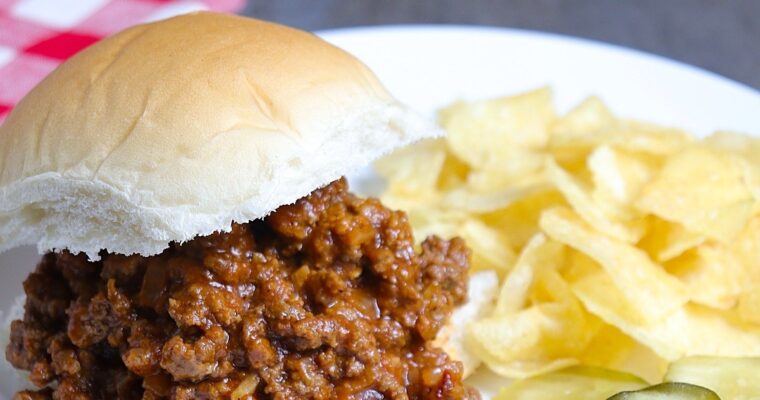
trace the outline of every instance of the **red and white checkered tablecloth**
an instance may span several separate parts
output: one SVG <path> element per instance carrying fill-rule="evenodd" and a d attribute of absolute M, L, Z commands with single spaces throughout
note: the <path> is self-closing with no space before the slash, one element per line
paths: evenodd
<path fill-rule="evenodd" d="M 192 11 L 207 10 L 231 12 L 241 10 L 246 0 L 0 0 L 0 124 L 11 109 L 23 96 L 58 65 L 73 54 L 106 36 L 135 24 L 157 20 Z"/>

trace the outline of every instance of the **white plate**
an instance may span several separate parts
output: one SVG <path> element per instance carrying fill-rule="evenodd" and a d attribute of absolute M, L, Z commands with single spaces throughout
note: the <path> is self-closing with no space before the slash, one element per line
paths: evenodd
<path fill-rule="evenodd" d="M 397 97 L 432 118 L 435 109 L 457 99 L 473 99 L 514 93 L 546 85 L 554 87 L 558 106 L 563 112 L 588 95 L 599 95 L 617 114 L 684 128 L 702 136 L 718 129 L 725 129 L 760 134 L 760 92 L 711 73 L 659 57 L 604 44 L 554 35 L 505 29 L 443 26 L 400 26 L 402 27 L 360 28 L 321 32 L 322 37 L 353 53 L 366 62 Z M 39 257 L 33 249 L 23 248 L 0 255 L 0 309 L 7 312 L 15 297 L 22 293 L 21 284 L 23 278 L 34 265 Z M 0 363 L 0 399 L 9 398 L 15 390 L 13 377 Z M 491 387 L 500 382 L 486 376 L 479 384 Z M 372 176 L 366 173 L 355 180 L 360 184 Z"/>

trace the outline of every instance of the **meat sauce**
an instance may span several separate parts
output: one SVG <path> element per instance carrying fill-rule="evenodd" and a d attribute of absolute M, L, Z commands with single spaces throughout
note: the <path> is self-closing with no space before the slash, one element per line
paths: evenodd
<path fill-rule="evenodd" d="M 430 343 L 453 310 L 465 301 L 469 253 L 461 239 L 427 238 L 416 253 L 411 229 L 403 212 L 388 210 L 375 199 L 362 199 L 349 194 L 345 180 L 339 180 L 289 205 L 283 206 L 265 219 L 232 226 L 231 232 L 214 234 L 171 246 L 160 255 L 149 257 L 102 254 L 101 262 L 89 262 L 86 257 L 65 252 L 47 254 L 23 284 L 27 296 L 24 319 L 13 322 L 6 358 L 17 368 L 30 371 L 30 380 L 41 390 L 19 392 L 15 399 L 204 399 L 227 398 L 235 400 L 274 399 L 479 399 L 477 392 L 462 383 L 462 366 Z"/>

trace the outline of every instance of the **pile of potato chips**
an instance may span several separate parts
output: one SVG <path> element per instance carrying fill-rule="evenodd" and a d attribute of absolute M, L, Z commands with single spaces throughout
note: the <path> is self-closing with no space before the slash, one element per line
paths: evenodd
<path fill-rule="evenodd" d="M 418 239 L 430 234 L 464 237 L 473 251 L 473 270 L 496 270 L 501 287 L 492 312 L 466 327 L 465 347 L 497 373 L 510 378 L 525 378 L 573 365 L 593 365 L 630 372 L 651 381 L 660 381 L 669 363 L 693 355 L 760 356 L 760 140 L 732 133 L 717 133 L 700 141 L 682 131 L 618 118 L 597 98 L 590 98 L 565 115 L 556 115 L 549 88 L 511 97 L 452 105 L 440 112 L 440 121 L 448 136 L 419 143 L 377 162 L 376 169 L 389 182 L 381 200 L 388 206 L 406 210 Z"/>

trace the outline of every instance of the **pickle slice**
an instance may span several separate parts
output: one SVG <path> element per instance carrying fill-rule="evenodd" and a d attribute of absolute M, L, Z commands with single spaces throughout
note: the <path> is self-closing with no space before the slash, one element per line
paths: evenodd
<path fill-rule="evenodd" d="M 618 393 L 607 400 L 721 400 L 716 393 L 703 387 L 681 382 L 669 382 L 659 384 L 635 391 L 629 391 Z"/>
<path fill-rule="evenodd" d="M 760 399 L 760 358 L 754 357 L 743 357 L 739 358 L 725 357 L 701 357 L 688 357 L 671 364 L 665 377 L 665 381 L 674 381 L 692 383 L 712 390 L 725 400 L 741 400 Z"/>
<path fill-rule="evenodd" d="M 512 384 L 501 391 L 493 400 L 603 400 L 616 393 L 622 391 L 639 389 L 648 386 L 646 382 L 640 378 L 627 373 L 592 367 L 571 367 L 563 370 L 513 382 Z"/>

